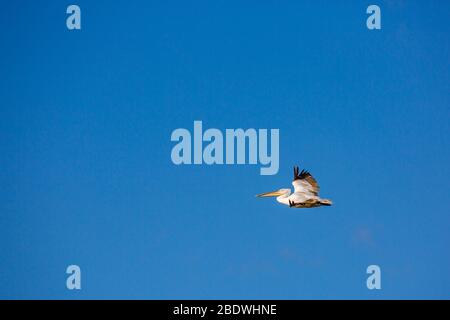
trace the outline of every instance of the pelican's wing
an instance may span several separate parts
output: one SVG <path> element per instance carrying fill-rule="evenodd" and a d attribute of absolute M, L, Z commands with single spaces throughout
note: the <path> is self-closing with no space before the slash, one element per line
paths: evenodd
<path fill-rule="evenodd" d="M 317 196 L 319 192 L 319 186 L 317 182 L 309 172 L 303 169 L 300 173 L 298 167 L 294 167 L 294 178 L 292 184 L 293 185 L 295 190 L 294 192 L 296 193 L 311 194 Z"/>

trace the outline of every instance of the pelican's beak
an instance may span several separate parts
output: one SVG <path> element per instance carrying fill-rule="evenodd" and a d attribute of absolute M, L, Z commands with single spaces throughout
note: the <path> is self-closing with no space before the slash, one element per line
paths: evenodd
<path fill-rule="evenodd" d="M 281 192 L 277 190 L 277 191 L 268 192 L 256 195 L 256 197 L 276 197 L 282 195 L 282 193 Z"/>

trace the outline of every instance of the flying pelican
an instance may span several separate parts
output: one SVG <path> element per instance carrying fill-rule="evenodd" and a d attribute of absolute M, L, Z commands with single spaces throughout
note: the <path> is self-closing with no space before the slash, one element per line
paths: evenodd
<path fill-rule="evenodd" d="M 319 190 L 319 186 L 317 182 L 309 172 L 303 169 L 299 174 L 299 168 L 294 166 L 294 178 L 292 184 L 294 188 L 294 193 L 291 194 L 291 189 L 280 189 L 276 191 L 259 194 L 257 197 L 272 197 L 276 196 L 277 201 L 290 207 L 299 208 L 310 208 L 322 206 L 331 206 L 333 202 L 327 199 L 322 199 L 318 196 Z"/>

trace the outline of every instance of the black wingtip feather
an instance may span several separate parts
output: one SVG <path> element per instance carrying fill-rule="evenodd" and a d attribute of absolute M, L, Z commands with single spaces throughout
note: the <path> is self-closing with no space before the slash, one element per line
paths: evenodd
<path fill-rule="evenodd" d="M 310 176 L 312 175 L 306 170 L 302 169 L 302 170 L 299 174 L 299 168 L 298 166 L 294 166 L 294 181 L 300 179 L 304 179 Z"/>

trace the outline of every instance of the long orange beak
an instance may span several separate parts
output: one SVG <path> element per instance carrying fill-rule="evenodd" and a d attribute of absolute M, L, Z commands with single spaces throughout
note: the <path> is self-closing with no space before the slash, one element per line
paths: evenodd
<path fill-rule="evenodd" d="M 256 195 L 256 197 L 276 197 L 281 195 L 282 194 L 279 190 L 275 191 L 263 193 Z"/>

